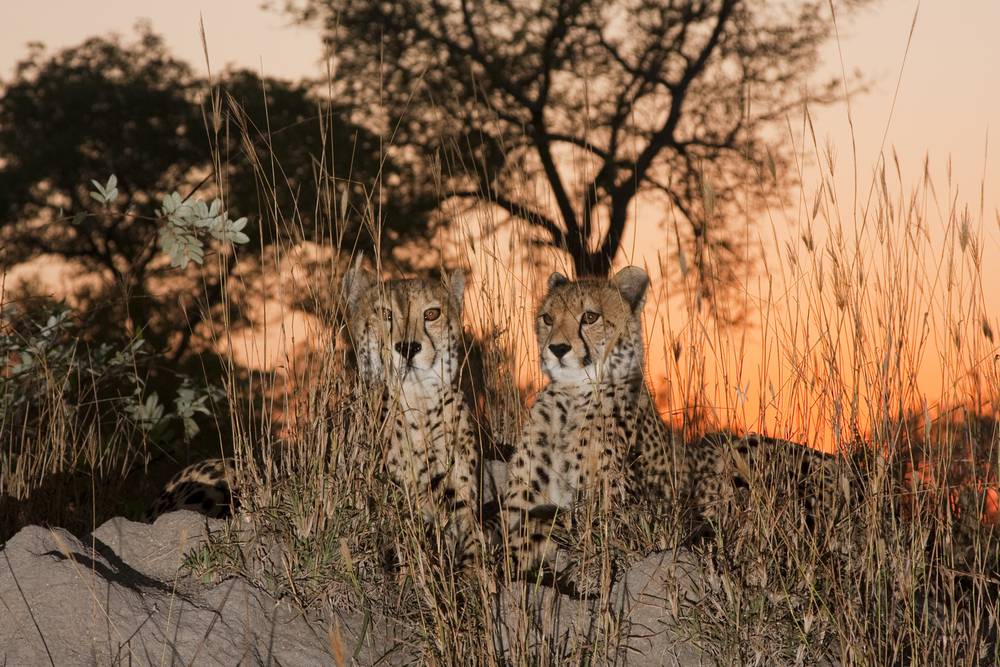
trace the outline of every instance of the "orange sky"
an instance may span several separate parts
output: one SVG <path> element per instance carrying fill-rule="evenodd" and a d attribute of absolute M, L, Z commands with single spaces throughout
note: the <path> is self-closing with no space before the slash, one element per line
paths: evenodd
<path fill-rule="evenodd" d="M 977 306 L 1000 332 L 1000 219 L 995 212 L 1000 203 L 1000 44 L 995 35 L 1000 22 L 1000 2 L 993 0 L 932 1 L 921 4 L 909 53 L 903 58 L 917 3 L 910 0 L 887 0 L 841 23 L 839 43 L 827 44 L 822 53 L 821 77 L 858 70 L 871 85 L 869 92 L 854 94 L 848 103 L 814 111 L 813 122 L 821 150 L 831 149 L 836 161 L 833 178 L 843 221 L 857 219 L 849 213 L 855 190 L 852 132 L 857 154 L 858 209 L 862 208 L 881 154 L 893 165 L 892 149 L 899 155 L 905 192 L 919 184 L 926 154 L 940 204 L 927 206 L 926 234 L 932 246 L 944 247 L 948 203 L 968 204 L 983 247 L 983 303 Z M 199 16 L 204 17 L 213 69 L 231 63 L 290 78 L 319 74 L 320 41 L 316 31 L 290 27 L 283 16 L 263 11 L 256 0 L 177 0 L 167 3 L 144 0 L 108 0 L 98 3 L 37 0 L 29 3 L 6 3 L 0 11 L 0 80 L 7 77 L 29 41 L 42 41 L 53 49 L 75 43 L 88 36 L 113 30 L 128 32 L 137 18 L 148 18 L 173 51 L 203 71 L 204 61 L 199 35 Z M 764 357 L 761 332 L 749 332 L 744 346 L 729 334 L 716 352 L 729 365 L 742 368 L 742 376 L 722 385 L 719 392 L 732 398 L 736 386 L 751 385 L 747 404 L 755 405 L 765 384 L 778 384 L 788 371 Z M 749 231 L 751 242 L 759 243 L 776 263 L 775 250 L 800 237 L 821 179 L 814 155 L 805 161 L 802 205 L 773 212 Z M 660 235 L 655 226 L 660 211 L 639 210 L 640 227 L 632 245 L 644 249 L 643 253 L 625 252 L 630 262 L 655 264 Z M 653 332 L 668 329 L 667 338 L 694 327 L 675 303 L 663 328 L 663 315 L 646 324 Z M 931 396 L 941 388 L 940 370 L 929 366 L 921 371 L 922 390 Z M 752 427 L 774 427 L 782 421 L 771 412 L 760 425 L 754 414 L 735 415 L 736 420 Z M 793 131 L 784 139 L 801 147 L 802 115 L 788 119 Z M 519 307 L 530 308 L 532 289 L 519 289 L 515 298 Z M 752 297 L 764 295 L 768 286 L 753 278 Z M 930 295 L 926 305 L 935 317 L 954 304 L 934 309 Z M 529 280 L 521 275 L 500 279 L 511 284 Z M 656 334 L 651 347 L 662 349 L 662 334 Z M 983 216 L 979 205 L 981 184 L 985 184 Z M 788 295 L 794 287 L 783 283 L 777 293 Z M 663 368 L 662 355 L 654 354 L 654 365 Z M 946 338 L 934 325 L 931 338 Z M 868 270 L 877 279 L 877 264 L 871 263 Z"/>
<path fill-rule="evenodd" d="M 913 41 L 905 66 L 900 92 L 885 146 L 896 146 L 903 164 L 919 165 L 926 151 L 937 164 L 953 156 L 955 180 L 963 193 L 976 196 L 983 171 L 985 139 L 990 126 L 1000 134 L 1000 41 L 995 38 L 1000 21 L 1000 3 L 995 0 L 934 0 L 921 4 Z M 29 41 L 40 41 L 55 49 L 75 43 L 91 35 L 113 31 L 128 32 L 137 19 L 147 18 L 177 54 L 203 70 L 204 60 L 199 34 L 199 16 L 204 18 L 213 68 L 232 63 L 280 76 L 295 77 L 319 74 L 320 44 L 318 32 L 291 26 L 285 16 L 260 9 L 258 0 L 175 0 L 167 4 L 153 0 L 105 0 L 97 4 L 67 0 L 35 0 L 31 2 L 5 2 L 0 10 L 0 80 L 7 77 Z M 821 73 L 834 75 L 842 71 L 838 52 L 842 52 L 845 71 L 860 70 L 873 85 L 870 92 L 851 99 L 860 164 L 871 165 L 877 157 L 886 125 L 913 15 L 918 3 L 911 0 L 886 0 L 842 23 L 840 45 L 830 44 L 823 51 Z M 850 145 L 846 111 L 844 105 L 817 112 L 816 125 L 820 134 L 829 136 L 846 159 Z M 994 210 L 1000 185 L 1000 161 L 993 159 L 986 177 L 993 187 L 988 194 L 987 210 Z"/>

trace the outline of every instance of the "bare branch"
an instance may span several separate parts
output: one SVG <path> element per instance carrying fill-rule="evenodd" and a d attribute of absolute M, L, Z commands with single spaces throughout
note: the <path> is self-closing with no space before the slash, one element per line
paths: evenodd
<path fill-rule="evenodd" d="M 379 88 L 390 118 L 412 115 L 423 132 L 413 130 L 408 146 L 455 147 L 453 181 L 465 196 L 491 202 L 543 229 L 572 255 L 578 274 L 606 271 L 623 240 L 635 196 L 663 184 L 662 172 L 671 170 L 668 195 L 696 210 L 701 172 L 736 174 L 759 155 L 764 142 L 763 128 L 800 100 L 799 91 L 814 68 L 820 43 L 829 33 L 826 0 L 762 4 L 728 0 L 553 0 L 544 4 L 511 0 L 403 0 L 399 3 L 340 3 L 333 0 L 306 0 L 308 4 L 329 8 L 328 24 L 347 37 L 339 54 L 353 73 L 367 73 L 390 84 Z M 512 183 L 543 182 L 554 209 L 523 201 Z M 791 178 L 783 173 L 740 204 L 744 207 L 758 206 Z M 571 146 L 574 157 L 584 155 L 592 172 L 584 179 L 570 176 L 564 155 Z M 746 90 L 755 90 L 753 115 L 746 113 Z M 494 143 L 476 141 L 476 132 L 498 138 Z M 781 169 L 786 163 L 778 146 L 775 163 Z M 382 31 L 383 43 L 369 37 Z M 820 91 L 818 104 L 830 99 Z M 608 226 L 596 224 L 606 214 Z"/>
<path fill-rule="evenodd" d="M 704 68 L 719 42 L 727 23 L 738 0 L 724 0 L 711 34 L 695 59 L 690 62 L 680 80 L 670 85 L 673 97 L 669 113 L 660 130 L 656 132 L 638 158 L 630 178 L 622 184 L 622 189 L 633 193 L 636 191 L 657 154 L 667 145 L 675 143 L 674 135 L 683 113 L 685 99 L 692 83 Z"/>
<path fill-rule="evenodd" d="M 491 191 L 487 197 L 481 191 L 460 191 L 451 193 L 454 197 L 465 198 L 473 198 L 485 203 L 493 204 L 505 210 L 513 216 L 546 231 L 552 239 L 552 245 L 563 248 L 566 244 L 564 231 L 551 218 L 523 203 L 514 201 Z"/>

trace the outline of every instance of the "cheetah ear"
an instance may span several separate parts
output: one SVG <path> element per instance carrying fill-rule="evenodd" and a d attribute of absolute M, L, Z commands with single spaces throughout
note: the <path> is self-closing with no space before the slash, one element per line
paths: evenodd
<path fill-rule="evenodd" d="M 637 311 L 642 307 L 649 282 L 649 277 L 643 269 L 633 266 L 629 266 L 620 270 L 612 277 L 611 281 L 618 289 L 633 311 Z"/>
<path fill-rule="evenodd" d="M 445 282 L 450 292 L 453 299 L 461 311 L 464 301 L 464 293 L 466 282 L 466 274 L 462 269 L 457 269 L 446 275 Z"/>
<path fill-rule="evenodd" d="M 375 282 L 375 277 L 367 268 L 362 265 L 363 259 L 363 255 L 359 253 L 353 265 L 345 274 L 343 281 L 343 291 L 345 295 L 348 312 L 353 312 L 359 302 L 361 295 L 371 287 Z"/>
<path fill-rule="evenodd" d="M 556 288 L 569 282 L 569 278 L 558 272 L 553 272 L 549 277 L 547 283 L 547 291 L 550 292 Z"/>

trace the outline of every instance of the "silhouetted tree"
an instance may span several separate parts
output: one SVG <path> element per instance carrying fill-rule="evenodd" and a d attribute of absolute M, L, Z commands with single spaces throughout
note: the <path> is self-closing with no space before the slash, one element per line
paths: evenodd
<path fill-rule="evenodd" d="M 241 70 L 226 73 L 215 91 L 223 122 L 212 141 L 221 156 L 223 188 L 230 202 L 255 212 L 268 223 L 260 226 L 265 244 L 282 237 L 332 241 L 349 249 L 371 250 L 375 238 L 363 232 L 364 221 L 376 218 L 382 230 L 389 233 L 380 240 L 389 248 L 396 239 L 408 239 L 428 233 L 429 216 L 437 204 L 432 179 L 426 170 L 411 171 L 413 165 L 396 163 L 383 154 L 380 136 L 351 121 L 352 107 L 330 103 L 316 96 L 307 82 L 293 83 L 270 78 L 262 80 L 252 72 Z M 341 197 L 347 197 L 346 216 L 341 216 Z"/>
<path fill-rule="evenodd" d="M 235 264 L 230 254 L 210 257 L 219 264 L 188 272 L 184 289 L 166 294 L 162 279 L 153 290 L 150 282 L 168 272 L 156 243 L 161 197 L 176 189 L 184 196 L 200 186 L 202 197 L 221 193 L 234 215 L 250 215 L 253 240 L 242 252 L 252 252 L 278 240 L 333 239 L 351 248 L 375 244 L 366 216 L 378 216 L 389 233 L 386 243 L 424 233 L 436 198 L 421 194 L 420 182 L 382 155 L 379 137 L 351 122 L 348 107 L 332 105 L 305 85 L 260 78 L 246 71 L 227 72 L 211 83 L 196 76 L 188 65 L 172 57 L 160 37 L 141 25 L 135 41 L 127 43 L 117 36 L 92 38 L 51 55 L 37 44 L 0 89 L 0 266 L 10 266 L 44 252 L 77 261 L 88 271 L 107 276 L 105 298 L 105 307 L 116 301 L 129 319 L 157 349 L 182 357 L 197 325 L 222 303 L 222 284 Z M 90 198 L 91 178 L 103 182 L 112 173 L 117 176 L 120 199 L 106 212 Z M 406 184 L 397 188 L 379 187 L 397 181 Z"/>
<path fill-rule="evenodd" d="M 446 155 L 447 193 L 471 201 L 488 202 L 536 228 L 543 243 L 567 250 L 579 274 L 606 273 L 622 244 L 637 194 L 656 191 L 666 196 L 688 225 L 696 252 L 693 264 L 702 274 L 711 274 L 710 259 L 738 261 L 738 254 L 723 220 L 736 211 L 757 205 L 786 185 L 787 150 L 766 143 L 765 126 L 805 99 L 828 102 L 834 89 L 829 86 L 811 97 L 801 92 L 817 61 L 817 50 L 832 28 L 822 0 L 792 3 L 743 0 L 403 0 L 391 2 L 346 2 L 342 0 L 286 0 L 284 8 L 303 22 L 320 21 L 336 61 L 345 99 L 378 111 L 394 145 L 421 159 L 439 153 Z"/>
<path fill-rule="evenodd" d="M 195 81 L 188 66 L 169 57 L 159 37 L 143 30 L 135 44 L 123 46 L 117 38 L 94 38 L 48 57 L 40 45 L 35 45 L 30 55 L 18 64 L 14 78 L 4 84 L 0 98 L 0 211 L 6 263 L 15 263 L 41 252 L 79 260 L 89 268 L 105 270 L 125 285 L 135 284 L 156 252 L 152 197 L 180 186 L 191 168 L 206 161 L 199 109 L 191 100 Z M 72 224 L 64 214 L 93 208 L 90 179 L 104 180 L 111 173 L 118 175 L 121 211 L 141 211 L 146 215 L 130 215 L 114 222 L 95 215 Z"/>

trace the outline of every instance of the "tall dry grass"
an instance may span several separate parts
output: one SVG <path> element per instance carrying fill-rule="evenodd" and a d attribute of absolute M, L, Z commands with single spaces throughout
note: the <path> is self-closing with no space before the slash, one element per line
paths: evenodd
<path fill-rule="evenodd" d="M 301 219 L 286 219 L 265 204 L 260 221 L 286 240 L 254 268 L 274 308 L 290 310 L 305 302 L 322 320 L 306 351 L 279 355 L 279 368 L 256 376 L 250 403 L 230 381 L 228 404 L 264 406 L 217 416 L 230 421 L 234 461 L 241 484 L 241 519 L 187 561 L 204 576 L 238 573 L 307 609 L 327 605 L 363 613 L 370 634 L 391 623 L 407 638 L 404 650 L 431 664 L 566 664 L 618 662 L 627 635 L 609 585 L 629 565 L 657 549 L 691 553 L 706 583 L 697 605 L 674 598 L 676 623 L 692 643 L 722 664 L 812 664 L 829 658 L 851 664 L 979 664 L 996 660 L 998 605 L 996 513 L 998 378 L 994 318 L 986 307 L 984 214 L 973 215 L 936 187 L 927 170 L 917 184 L 905 183 L 898 164 L 876 164 L 869 197 L 854 207 L 837 190 L 833 162 L 812 139 L 799 152 L 811 153 L 822 174 L 814 189 L 803 188 L 793 236 L 777 223 L 756 238 L 765 258 L 742 284 L 747 323 L 741 330 L 721 325 L 689 280 L 660 280 L 644 314 L 651 344 L 648 372 L 666 416 L 690 439 L 712 429 L 764 430 L 839 454 L 848 489 L 821 532 L 805 528 L 794 487 L 756 486 L 705 535 L 691 535 L 679 507 L 589 508 L 569 550 L 593 575 L 586 604 L 571 607 L 577 630 L 569 631 L 552 592 L 535 582 L 510 581 L 485 541 L 476 573 L 462 578 L 440 564 L 440 546 L 383 471 L 376 395 L 354 376 L 344 334 L 339 277 L 352 260 L 346 237 L 351 211 L 362 210 L 369 233 L 380 239 L 377 202 L 344 204 L 328 166 L 334 145 L 317 158 L 317 178 L 328 196 Z M 502 458 L 523 424 L 525 399 L 539 378 L 528 320 L 543 264 L 564 269 L 558 253 L 524 258 L 509 249 L 523 247 L 524 229 L 514 224 L 497 233 L 497 212 L 485 206 L 463 217 L 446 234 L 449 261 L 473 266 L 475 290 L 466 312 L 470 341 L 466 379 L 485 432 L 484 452 Z M 40 462 L 10 452 L 52 450 L 62 463 L 88 451 L 60 453 L 65 431 L 83 423 L 63 409 L 66 393 L 58 378 L 47 378 L 53 400 L 37 407 L 38 432 L 4 427 L 5 489 L 17 490 L 41 475 Z M 285 280 L 307 224 L 321 251 L 301 270 L 307 281 Z M 283 187 L 280 166 L 261 161 L 258 176 L 267 202 Z M 206 113 L 216 133 L 228 126 L 216 116 L 231 102 L 214 95 Z M 224 319 L 215 326 L 216 345 L 233 347 L 234 326 Z M 333 120 L 322 111 L 316 125 L 322 134 Z M 677 266 L 676 249 L 664 252 L 663 263 Z M 236 123 L 228 132 L 267 132 Z"/>
<path fill-rule="evenodd" d="M 878 164 L 869 200 L 857 210 L 845 207 L 828 157 L 812 142 L 813 159 L 824 167 L 816 190 L 800 192 L 804 205 L 791 239 L 774 222 L 765 259 L 743 286 L 748 322 L 742 330 L 720 325 L 688 281 L 679 295 L 664 282 L 650 299 L 644 321 L 654 342 L 648 370 L 666 414 L 688 437 L 720 427 L 768 432 L 840 454 L 845 505 L 831 508 L 822 532 L 806 528 L 794 484 L 756 487 L 703 538 L 692 537 L 674 509 L 633 507 L 625 514 L 594 507 L 572 546 L 594 576 L 591 600 L 573 612 L 581 630 L 568 633 L 551 592 L 533 582 L 515 582 L 489 563 L 495 554 L 484 546 L 482 568 L 470 581 L 457 578 L 437 561 L 434 540 L 382 473 L 376 404 L 352 376 L 339 304 L 339 277 L 351 257 L 336 251 L 307 291 L 328 320 L 294 393 L 291 423 L 278 438 L 272 429 L 249 426 L 246 415 L 232 414 L 236 433 L 265 433 L 264 438 L 238 436 L 236 445 L 252 536 L 224 563 L 306 606 L 327 602 L 401 624 L 422 660 L 437 664 L 561 664 L 620 661 L 626 629 L 611 598 L 611 577 L 655 549 L 693 552 L 707 584 L 702 598 L 677 616 L 689 640 L 723 664 L 808 664 L 831 658 L 851 664 L 979 664 L 999 659 L 995 652 L 998 613 L 996 516 L 997 366 L 983 273 L 984 220 L 941 198 L 927 169 L 915 186 Z M 477 363 L 468 367 L 477 412 L 494 434 L 494 455 L 513 443 L 524 416 L 524 378 L 538 378 L 528 320 L 540 273 L 535 264 L 504 251 L 522 230 L 496 234 L 495 212 L 484 206 L 451 229 L 451 260 L 472 265 L 477 289 L 465 314 L 471 334 L 479 334 Z M 346 229 L 339 205 L 317 227 Z M 563 268 L 555 254 L 541 260 Z M 219 566 L 209 557 L 202 569 Z"/>

